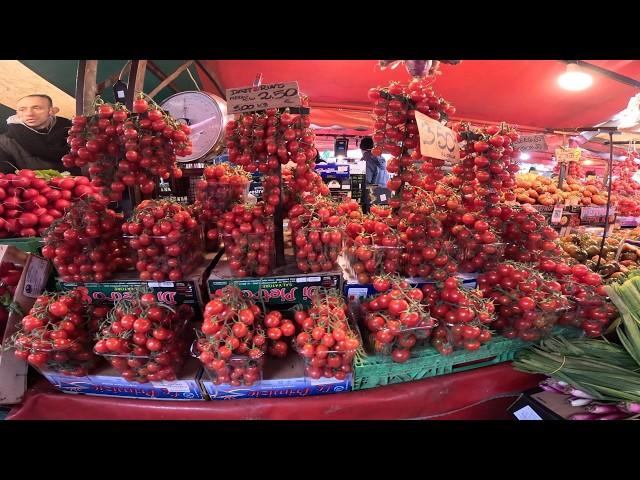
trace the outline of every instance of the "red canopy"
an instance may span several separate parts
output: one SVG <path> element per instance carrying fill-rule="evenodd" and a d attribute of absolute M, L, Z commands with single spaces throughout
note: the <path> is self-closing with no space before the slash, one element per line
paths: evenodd
<path fill-rule="evenodd" d="M 555 60 L 465 60 L 459 66 L 441 64 L 442 75 L 433 87 L 457 108 L 456 117 L 489 122 L 506 121 L 521 127 L 560 128 L 591 126 L 605 121 L 625 108 L 630 97 L 636 93 L 636 89 L 597 73 L 592 73 L 593 85 L 582 92 L 567 92 L 557 85 L 557 77 L 565 71 L 566 64 Z M 369 114 L 370 104 L 367 95 L 368 88 L 385 85 L 392 80 L 407 82 L 411 78 L 402 65 L 395 69 L 380 70 L 375 60 L 206 60 L 205 65 L 218 81 L 222 89 L 251 85 L 257 73 L 262 73 L 263 83 L 298 80 L 301 90 L 310 97 L 312 109 L 312 122 L 325 127 L 338 124 L 348 128 L 372 125 Z M 622 60 L 588 61 L 593 64 L 633 78 L 640 78 L 640 61 Z M 217 90 L 205 75 L 201 75 L 207 90 Z"/>

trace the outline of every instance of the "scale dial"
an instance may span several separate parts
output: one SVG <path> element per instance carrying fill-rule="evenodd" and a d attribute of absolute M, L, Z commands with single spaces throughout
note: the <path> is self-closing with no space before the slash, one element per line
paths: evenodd
<path fill-rule="evenodd" d="M 187 91 L 177 93 L 164 100 L 160 106 L 178 121 L 188 124 L 192 129 L 190 136 L 192 143 L 192 154 L 186 157 L 178 157 L 178 162 L 192 162 L 205 159 L 219 154 L 223 149 L 224 127 L 227 121 L 227 110 L 225 100 L 211 93 L 200 91 Z"/>

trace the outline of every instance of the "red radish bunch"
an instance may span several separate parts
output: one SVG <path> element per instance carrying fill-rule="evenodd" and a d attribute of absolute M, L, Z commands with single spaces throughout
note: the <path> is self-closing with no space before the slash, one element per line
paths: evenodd
<path fill-rule="evenodd" d="M 2 337 L 6 328 L 8 317 L 11 310 L 16 310 L 16 306 L 13 301 L 14 294 L 22 274 L 23 269 L 23 265 L 18 265 L 12 262 L 3 262 L 0 266 L 0 337 Z"/>
<path fill-rule="evenodd" d="M 250 176 L 241 170 L 232 167 L 228 164 L 219 164 L 205 167 L 203 173 L 203 178 L 197 181 L 195 185 L 197 202 L 201 205 L 202 211 L 199 217 L 204 227 L 207 243 L 214 251 L 220 244 L 220 234 L 217 223 L 224 212 L 234 203 L 244 199 L 250 183 Z"/>
<path fill-rule="evenodd" d="M 312 379 L 318 379 L 322 377 L 343 380 L 352 370 L 353 361 L 356 355 L 362 352 L 360 339 L 356 328 L 349 323 L 348 309 L 341 294 L 335 289 L 319 291 L 312 299 L 311 307 L 305 311 L 301 309 L 294 314 L 294 319 L 303 330 L 295 337 L 294 348 L 305 360 L 305 374 Z"/>
<path fill-rule="evenodd" d="M 264 318 L 263 323 L 266 330 L 266 334 L 269 339 L 268 348 L 268 353 L 272 356 L 279 358 L 284 358 L 288 353 L 288 343 L 284 340 L 296 335 L 296 326 L 291 320 L 284 318 L 281 312 L 273 310 L 267 313 Z"/>
<path fill-rule="evenodd" d="M 457 278 L 449 277 L 443 283 L 426 284 L 421 288 L 424 296 L 423 302 L 428 308 L 431 316 L 438 320 L 438 326 L 433 330 L 431 344 L 443 355 L 448 355 L 459 348 L 471 351 L 479 349 L 482 344 L 491 340 L 492 334 L 489 327 L 494 320 L 494 306 L 491 301 L 482 297 L 477 291 L 464 289 Z"/>
<path fill-rule="evenodd" d="M 363 312 L 364 324 L 370 333 L 369 339 L 375 353 L 391 354 L 393 361 L 400 363 L 406 362 L 410 358 L 412 348 L 419 342 L 426 341 L 436 323 L 429 313 L 425 306 L 421 304 L 424 296 L 420 289 L 411 287 L 406 281 L 395 278 L 380 277 L 374 281 L 374 288 L 381 293 L 361 304 L 361 308 Z"/>
<path fill-rule="evenodd" d="M 176 379 L 184 362 L 188 344 L 184 337 L 186 323 L 193 318 L 193 309 L 188 305 L 180 305 L 177 311 L 158 301 L 153 293 L 144 293 L 129 299 L 118 301 L 100 326 L 93 349 L 95 353 L 107 359 L 113 368 L 119 371 L 124 380 L 145 383 L 151 381 L 172 381 Z"/>
<path fill-rule="evenodd" d="M 89 309 L 86 299 L 86 289 L 76 289 L 62 294 L 44 294 L 38 297 L 28 314 L 23 317 L 18 329 L 10 341 L 15 350 L 15 356 L 42 370 L 50 370 L 64 375 L 79 376 L 86 376 L 96 359 L 92 352 L 92 336 L 99 322 L 106 316 L 109 308 L 96 306 Z"/>
<path fill-rule="evenodd" d="M 175 281 L 183 280 L 191 271 L 200 266 L 203 255 L 203 246 L 202 231 L 198 221 L 189 209 L 177 203 L 164 200 L 144 200 L 136 207 L 132 216 L 122 227 L 122 232 L 128 236 L 129 245 L 137 254 L 136 268 L 141 280 L 149 280 L 160 281 L 166 280 Z"/>
<path fill-rule="evenodd" d="M 234 286 L 230 285 L 216 292 L 216 297 L 206 304 L 203 314 L 204 320 L 201 328 L 197 333 L 199 337 L 195 344 L 195 354 L 203 364 L 216 385 L 225 384 L 250 386 L 260 381 L 265 352 L 267 348 L 267 338 L 261 322 L 262 310 L 252 301 L 242 296 L 241 290 Z"/>
<path fill-rule="evenodd" d="M 273 256 L 275 248 L 273 214 L 273 206 L 260 202 L 256 204 L 239 203 L 223 214 L 218 223 L 218 228 L 222 233 L 226 253 L 233 275 L 238 277 L 255 276 L 265 276 L 270 272 L 273 264 Z"/>
<path fill-rule="evenodd" d="M 15 174 L 0 174 L 0 238 L 19 237 L 32 237 L 39 236 L 57 219 L 62 217 L 66 209 L 70 207 L 74 201 L 91 195 L 100 197 L 92 186 L 86 177 L 55 177 L 48 180 L 39 177 L 36 171 L 24 169 Z M 103 197 L 101 201 L 108 202 Z"/>
<path fill-rule="evenodd" d="M 44 246 L 41 252 L 45 258 L 51 259 L 63 281 L 77 282 L 104 281 L 113 277 L 116 272 L 132 269 L 133 262 L 121 236 L 121 230 L 123 223 L 123 216 L 108 208 L 91 197 L 75 202 L 63 217 L 53 222 L 44 234 Z"/>
<path fill-rule="evenodd" d="M 328 271 L 338 268 L 337 261 L 342 249 L 344 237 L 343 232 L 344 228 L 342 219 L 339 214 L 337 203 L 328 198 L 319 197 L 313 202 L 294 205 L 289 212 L 294 248 L 298 268 L 302 273 Z"/>
<path fill-rule="evenodd" d="M 155 190 L 155 177 L 166 179 L 172 176 L 179 179 L 182 173 L 176 165 L 176 157 L 191 155 L 190 127 L 178 122 L 159 108 L 155 103 L 140 98 L 133 103 L 133 114 L 120 104 L 112 105 L 99 99 L 96 103 L 96 114 L 90 117 L 82 116 L 74 116 L 67 141 L 71 148 L 69 153 L 63 157 L 62 162 L 67 167 L 89 165 L 89 172 L 94 186 L 104 188 L 105 193 L 113 200 L 120 200 L 126 187 L 138 185 L 143 193 L 150 194 Z"/>
<path fill-rule="evenodd" d="M 506 338 L 513 338 L 518 337 L 526 341 L 534 341 L 548 334 L 557 322 L 560 314 L 570 308 L 570 302 L 562 293 L 562 285 L 558 282 L 544 277 L 540 271 L 522 264 L 512 263 L 502 263 L 497 265 L 496 269 L 482 274 L 478 278 L 478 287 L 485 297 L 492 299 L 496 307 L 497 318 L 493 324 Z"/>

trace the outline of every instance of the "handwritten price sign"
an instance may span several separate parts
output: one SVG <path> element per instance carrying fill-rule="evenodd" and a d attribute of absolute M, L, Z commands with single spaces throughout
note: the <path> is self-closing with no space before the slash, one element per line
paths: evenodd
<path fill-rule="evenodd" d="M 581 150 L 578 148 L 566 148 L 557 148 L 555 151 L 556 160 L 558 163 L 575 162 L 579 161 L 581 157 Z"/>
<path fill-rule="evenodd" d="M 419 131 L 420 147 L 423 156 L 447 160 L 459 160 L 459 146 L 454 132 L 437 121 L 417 111 L 415 111 L 415 117 Z"/>
<path fill-rule="evenodd" d="M 226 89 L 227 109 L 229 113 L 238 113 L 251 112 L 273 108 L 277 108 L 296 107 L 301 105 L 298 84 L 297 82 L 290 82 L 286 83 L 281 83 L 265 84 L 255 87 L 247 87 Z"/>

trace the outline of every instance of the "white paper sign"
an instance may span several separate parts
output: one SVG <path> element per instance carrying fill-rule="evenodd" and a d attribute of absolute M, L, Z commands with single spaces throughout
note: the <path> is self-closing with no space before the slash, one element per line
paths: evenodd
<path fill-rule="evenodd" d="M 551 223 L 556 223 L 556 224 L 561 222 L 562 215 L 563 213 L 564 205 L 560 204 L 559 204 L 554 207 L 554 209 L 551 218 Z"/>
<path fill-rule="evenodd" d="M 297 107 L 301 105 L 298 83 L 294 82 L 265 84 L 255 87 L 250 86 L 248 87 L 226 89 L 227 110 L 229 114 L 258 111 L 273 108 Z"/>
<path fill-rule="evenodd" d="M 514 412 L 514 416 L 520 420 L 543 420 L 528 404 L 526 406 Z"/>

